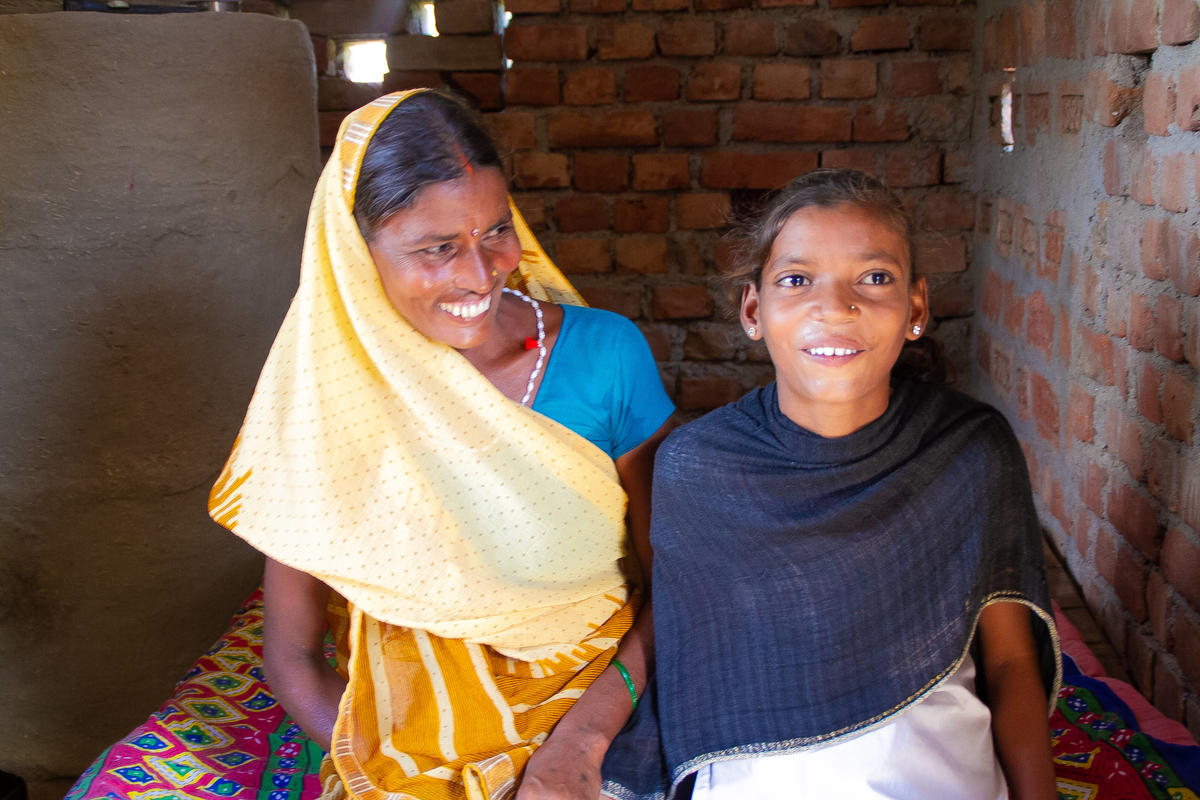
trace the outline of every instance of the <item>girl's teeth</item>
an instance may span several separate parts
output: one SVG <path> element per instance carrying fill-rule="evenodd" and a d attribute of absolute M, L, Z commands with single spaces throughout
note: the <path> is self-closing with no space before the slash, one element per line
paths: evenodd
<path fill-rule="evenodd" d="M 809 349 L 810 353 L 817 356 L 843 356 L 855 354 L 859 350 L 831 347 L 818 347 Z"/>
<path fill-rule="evenodd" d="M 438 306 L 440 309 L 457 317 L 465 319 L 471 319 L 479 316 L 489 310 L 491 303 L 491 295 L 479 302 L 471 304 L 453 304 L 443 303 Z"/>

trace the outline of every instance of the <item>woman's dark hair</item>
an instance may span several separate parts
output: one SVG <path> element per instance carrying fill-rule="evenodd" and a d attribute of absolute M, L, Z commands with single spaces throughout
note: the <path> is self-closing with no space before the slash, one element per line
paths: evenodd
<path fill-rule="evenodd" d="M 415 196 L 425 186 L 462 177 L 470 168 L 487 167 L 502 168 L 502 163 L 494 143 L 475 113 L 459 99 L 441 92 L 431 90 L 417 93 L 397 105 L 380 124 L 366 149 L 355 192 L 354 215 L 362 236 L 369 242 L 388 217 L 412 203 Z"/>
<path fill-rule="evenodd" d="M 761 289 L 762 272 L 771 249 L 783 226 L 793 214 L 805 208 L 815 207 L 828 209 L 847 205 L 862 209 L 875 215 L 901 235 L 908 247 L 912 278 L 919 276 L 913 242 L 914 225 L 900 198 L 878 179 L 858 170 L 838 168 L 821 168 L 795 178 L 774 196 L 762 212 L 735 222 L 731 234 L 731 264 L 723 279 L 734 305 L 738 305 L 745 285 L 752 284 Z M 938 341 L 928 336 L 906 343 L 892 372 L 894 377 L 912 377 L 934 382 L 945 382 L 948 377 L 948 369 Z"/>

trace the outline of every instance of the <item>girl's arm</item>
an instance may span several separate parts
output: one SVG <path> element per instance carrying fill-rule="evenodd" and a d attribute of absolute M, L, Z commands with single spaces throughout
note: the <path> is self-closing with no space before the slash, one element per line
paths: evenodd
<path fill-rule="evenodd" d="M 987 606 L 980 614 L 979 630 L 986 694 L 991 712 L 994 744 L 1013 800 L 1054 800 L 1057 796 L 1048 725 L 1048 702 L 1038 668 L 1035 644 L 1030 624 L 1030 610 L 1019 602 L 1000 602 Z"/>
<path fill-rule="evenodd" d="M 347 683 L 325 659 L 323 642 L 326 629 L 326 611 L 330 590 L 322 581 L 308 574 L 284 565 L 267 557 L 264 572 L 264 670 L 273 693 L 309 737 L 325 750 L 329 751 L 339 703 Z"/>
<path fill-rule="evenodd" d="M 632 712 L 632 700 L 623 678 L 615 667 L 609 666 L 590 686 L 556 725 L 548 738 L 534 753 L 527 765 L 516 800 L 597 800 L 601 785 L 600 767 L 607 749 Z M 651 550 L 649 542 L 650 494 L 654 453 L 673 425 L 668 421 L 654 435 L 637 447 L 616 459 L 616 469 L 628 496 L 627 521 L 642 575 L 642 591 L 645 601 L 632 627 L 622 640 L 616 658 L 625 666 L 639 693 L 645 686 L 653 661 L 653 636 L 652 607 L 649 589 Z"/>

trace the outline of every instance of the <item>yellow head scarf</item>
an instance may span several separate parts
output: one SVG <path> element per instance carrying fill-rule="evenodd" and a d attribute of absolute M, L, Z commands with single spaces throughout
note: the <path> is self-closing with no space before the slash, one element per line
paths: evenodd
<path fill-rule="evenodd" d="M 235 448 L 209 499 L 212 518 L 276 560 L 316 576 L 376 620 L 488 645 L 529 660 L 587 636 L 626 600 L 624 581 L 617 564 L 623 550 L 625 498 L 610 457 L 582 437 L 505 397 L 456 351 L 417 332 L 389 304 L 352 213 L 355 188 L 364 151 L 380 122 L 413 92 L 383 96 L 347 117 L 315 193 L 308 220 L 299 288 L 261 374 Z M 542 251 L 514 207 L 523 256 L 511 281 L 541 300 L 582 302 Z"/>

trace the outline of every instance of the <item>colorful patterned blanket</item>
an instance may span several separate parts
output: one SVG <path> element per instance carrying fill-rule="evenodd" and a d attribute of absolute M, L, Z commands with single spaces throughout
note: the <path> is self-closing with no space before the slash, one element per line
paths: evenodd
<path fill-rule="evenodd" d="M 178 685 L 172 697 L 142 725 L 104 752 L 67 793 L 66 800 L 217 800 L 308 800 L 321 792 L 316 775 L 323 754 L 285 714 L 266 686 L 261 668 L 262 594 L 256 591 L 237 614 L 229 631 L 198 661 Z M 1064 682 L 1051 723 L 1059 799 L 1071 800 L 1200 800 L 1200 747 L 1164 743 L 1140 731 L 1134 713 L 1104 683 L 1081 673 L 1068 656 L 1064 656 Z"/>

